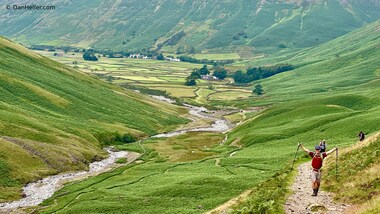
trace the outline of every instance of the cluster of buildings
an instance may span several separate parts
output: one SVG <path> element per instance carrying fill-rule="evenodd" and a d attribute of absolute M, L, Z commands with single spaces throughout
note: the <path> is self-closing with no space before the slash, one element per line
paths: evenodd
<path fill-rule="evenodd" d="M 201 75 L 201 78 L 204 80 L 211 80 L 209 81 L 214 80 L 220 80 L 218 78 L 212 75 Z"/>
<path fill-rule="evenodd" d="M 150 57 L 140 54 L 131 54 L 130 53 L 129 58 L 135 58 L 148 59 L 152 59 L 152 57 Z M 176 62 L 180 62 L 180 59 L 179 58 L 171 57 L 164 57 L 164 60 Z"/>
<path fill-rule="evenodd" d="M 170 57 L 165 57 L 164 56 L 165 60 L 170 61 L 179 62 L 182 61 L 178 58 Z"/>
<path fill-rule="evenodd" d="M 130 54 L 129 58 L 139 58 L 146 59 L 150 59 L 153 57 L 149 57 L 141 54 Z"/>

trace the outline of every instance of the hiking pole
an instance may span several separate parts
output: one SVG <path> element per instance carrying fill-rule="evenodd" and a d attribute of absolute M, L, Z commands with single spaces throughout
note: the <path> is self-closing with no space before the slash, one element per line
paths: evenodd
<path fill-rule="evenodd" d="M 336 148 L 336 165 L 335 163 L 336 167 L 336 179 L 338 182 L 338 148 Z"/>
<path fill-rule="evenodd" d="M 296 158 L 299 148 L 301 144 L 299 143 L 295 154 L 293 162 L 291 167 L 291 171 L 292 171 Z"/>

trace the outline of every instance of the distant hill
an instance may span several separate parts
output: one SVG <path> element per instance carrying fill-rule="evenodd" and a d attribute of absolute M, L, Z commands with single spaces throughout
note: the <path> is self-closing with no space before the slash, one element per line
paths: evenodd
<path fill-rule="evenodd" d="M 57 8 L 52 11 L 28 11 L 0 10 L 0 34 L 27 45 L 36 44 L 61 45 L 71 45 L 83 47 L 108 48 L 119 50 L 139 50 L 151 48 L 169 52 L 181 52 L 188 53 L 206 51 L 206 52 L 251 51 L 271 52 L 285 48 L 300 48 L 314 46 L 338 37 L 364 25 L 380 18 L 380 0 L 238 0 L 234 1 L 222 0 L 180 0 L 172 1 L 148 0 L 110 1 L 105 0 L 93 1 L 88 0 L 76 1 L 52 1 L 42 0 L 38 5 L 53 5 Z M 6 0 L 4 4 L 14 5 L 14 1 Z"/>
<path fill-rule="evenodd" d="M 261 99 L 256 101 L 256 105 L 273 105 L 270 109 L 262 113 L 259 117 L 240 126 L 230 133 L 229 141 L 233 142 L 236 139 L 240 139 L 241 144 L 250 145 L 271 142 L 278 144 L 293 142 L 308 142 L 310 146 L 318 142 L 321 138 L 328 139 L 335 145 L 339 144 L 352 143 L 359 131 L 364 130 L 368 133 L 373 133 L 380 130 L 380 124 L 376 121 L 380 119 L 379 97 L 380 89 L 380 35 L 380 20 L 360 29 L 312 49 L 303 52 L 286 61 L 296 64 L 300 62 L 306 62 L 306 65 L 298 64 L 299 68 L 280 74 L 259 81 L 263 88 L 265 94 Z M 247 101 L 247 106 L 253 105 Z"/>
<path fill-rule="evenodd" d="M 296 152 L 297 143 L 301 142 L 311 149 L 322 139 L 326 139 L 328 143 L 328 149 L 338 146 L 340 148 L 355 144 L 359 145 L 344 150 L 339 155 L 339 181 L 335 176 L 335 157 L 328 159 L 325 167 L 327 171 L 324 178 L 322 188 L 326 187 L 336 193 L 335 199 L 356 205 L 349 208 L 351 213 L 379 213 L 380 209 L 379 184 L 379 142 L 378 135 L 380 128 L 379 122 L 380 118 L 380 61 L 380 20 L 315 48 L 311 48 L 293 56 L 289 55 L 287 61 L 296 64 L 299 68 L 264 79 L 259 81 L 263 88 L 265 94 L 256 100 L 256 105 L 266 105 L 270 104 L 270 108 L 230 132 L 226 144 L 238 141 L 242 145 L 253 150 L 263 150 L 268 148 L 275 148 L 272 163 L 279 164 L 275 159 L 287 152 Z M 286 183 L 282 174 L 280 178 L 273 179 L 255 190 L 247 200 L 241 203 L 234 213 L 239 213 L 243 210 L 249 210 L 253 213 L 259 213 L 262 209 L 262 204 L 270 200 L 275 200 L 280 210 L 273 213 L 281 213 L 285 202 L 280 196 L 286 199 L 288 192 L 287 188 L 281 189 Z M 362 129 L 374 142 L 358 142 L 357 135 Z M 232 157 L 237 160 L 242 157 L 238 154 Z M 289 157 L 288 167 L 290 167 L 292 157 Z M 253 102 L 247 102 L 247 106 L 251 106 Z"/>
<path fill-rule="evenodd" d="M 115 131 L 121 134 L 129 133 L 137 137 L 141 137 L 156 133 L 170 130 L 178 125 L 186 122 L 186 120 L 178 117 L 183 111 L 179 107 L 156 101 L 146 96 L 108 84 L 34 53 L 5 39 L 0 37 L 0 179 L 0 201 L 18 197 L 20 188 L 25 183 L 45 175 L 65 171 L 84 169 L 89 162 L 96 160 L 105 155 L 101 148 L 101 139 L 97 136 L 102 135 L 112 136 Z"/>

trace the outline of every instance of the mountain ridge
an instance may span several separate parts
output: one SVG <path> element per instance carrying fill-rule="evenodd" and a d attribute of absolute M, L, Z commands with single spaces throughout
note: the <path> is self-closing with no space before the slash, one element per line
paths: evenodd
<path fill-rule="evenodd" d="M 38 44 L 55 45 L 62 44 L 82 47 L 107 48 L 118 50 L 129 50 L 156 49 L 166 52 L 225 52 L 239 50 L 244 47 L 250 47 L 252 51 L 262 52 L 279 50 L 285 48 L 300 48 L 309 47 L 326 42 L 380 18 L 377 12 L 380 8 L 379 0 L 363 1 L 335 0 L 331 1 L 323 0 L 294 0 L 288 1 L 270 0 L 240 0 L 235 2 L 214 0 L 205 2 L 199 0 L 195 1 L 120 1 L 114 2 L 103 0 L 98 2 L 52 1 L 41 1 L 41 4 L 56 4 L 56 11 L 20 11 L 4 10 L 0 11 L 0 34 L 27 45 Z M 182 32 L 182 37 L 177 36 Z"/>

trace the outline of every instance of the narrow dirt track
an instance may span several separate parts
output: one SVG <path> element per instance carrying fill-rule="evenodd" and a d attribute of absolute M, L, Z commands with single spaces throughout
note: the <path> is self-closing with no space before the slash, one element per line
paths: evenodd
<path fill-rule="evenodd" d="M 311 172 L 310 167 L 310 162 L 307 163 L 301 164 L 298 168 L 298 174 L 291 188 L 294 193 L 288 199 L 284 206 L 286 213 L 289 214 L 322 213 L 327 214 L 352 213 L 352 209 L 346 209 L 350 207 L 350 205 L 337 203 L 332 200 L 332 194 L 320 190 L 320 192 L 317 197 L 311 196 L 312 193 L 310 175 Z M 368 145 L 376 140 L 380 137 L 380 132 L 377 132 L 368 137 L 365 140 L 347 148 L 340 150 L 340 155 L 362 147 L 368 146 Z M 323 186 L 323 172 L 321 185 Z M 315 209 L 318 211 L 311 211 Z"/>
<path fill-rule="evenodd" d="M 285 210 L 287 214 L 301 214 L 314 213 L 335 214 L 339 214 L 344 212 L 350 205 L 336 203 L 333 201 L 331 193 L 325 192 L 320 189 L 317 197 L 311 196 L 312 192 L 310 176 L 311 172 L 310 167 L 310 162 L 306 163 L 302 164 L 298 167 L 298 174 L 291 188 L 294 193 L 288 198 L 285 204 Z M 323 185 L 323 171 L 322 174 L 322 180 L 321 185 Z"/>

